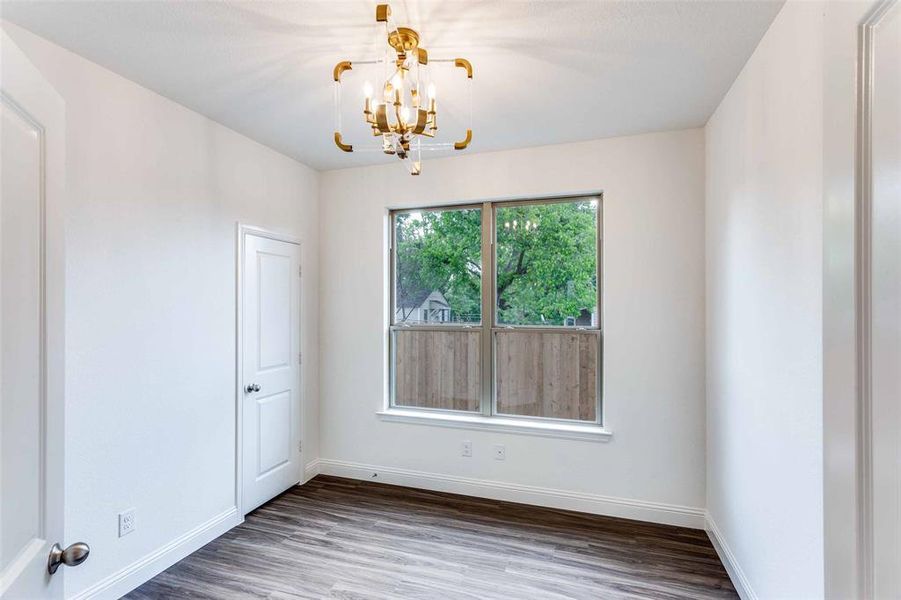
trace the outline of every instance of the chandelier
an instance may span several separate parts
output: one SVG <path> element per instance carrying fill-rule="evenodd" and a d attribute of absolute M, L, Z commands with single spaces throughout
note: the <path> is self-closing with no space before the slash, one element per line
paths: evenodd
<path fill-rule="evenodd" d="M 421 46 L 419 34 L 411 28 L 395 26 L 389 4 L 379 4 L 376 9 L 376 22 L 380 24 L 386 45 L 383 57 L 367 60 L 338 62 L 333 71 L 335 95 L 335 123 L 334 142 L 343 152 L 355 152 L 355 146 L 344 141 L 341 124 L 341 93 L 342 75 L 357 65 L 375 65 L 383 70 L 383 75 L 379 75 L 380 85 L 375 87 L 367 81 L 363 87 L 363 111 L 364 124 L 378 143 L 371 145 L 358 145 L 356 150 L 381 152 L 395 156 L 406 163 L 412 175 L 420 175 L 423 151 L 447 149 L 463 150 L 470 144 L 472 137 L 472 65 L 464 58 L 440 59 L 430 58 L 426 49 Z M 468 126 L 462 140 L 444 143 L 438 139 L 438 110 L 436 86 L 431 77 L 431 65 L 447 65 L 465 70 L 469 110 Z"/>

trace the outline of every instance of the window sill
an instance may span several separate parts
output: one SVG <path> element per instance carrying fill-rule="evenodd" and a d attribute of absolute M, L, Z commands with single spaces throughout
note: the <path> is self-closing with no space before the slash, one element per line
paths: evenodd
<path fill-rule="evenodd" d="M 462 415 L 398 409 L 387 409 L 376 413 L 379 419 L 384 421 L 487 431 L 599 442 L 609 441 L 613 432 L 593 424 L 572 424 L 556 422 L 543 422 L 497 417 L 486 417 L 479 415 Z"/>

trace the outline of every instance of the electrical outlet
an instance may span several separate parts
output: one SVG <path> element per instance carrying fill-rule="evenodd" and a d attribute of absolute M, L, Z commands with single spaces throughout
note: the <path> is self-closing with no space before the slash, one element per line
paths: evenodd
<path fill-rule="evenodd" d="M 118 518 L 118 522 L 119 536 L 120 538 L 132 532 L 136 529 L 136 517 L 135 515 L 136 509 L 132 508 L 119 513 Z"/>
<path fill-rule="evenodd" d="M 466 457 L 472 457 L 472 441 L 463 441 L 461 447 L 461 456 Z"/>
<path fill-rule="evenodd" d="M 506 450 L 504 445 L 494 445 L 494 456 L 495 460 L 505 461 L 506 455 Z"/>

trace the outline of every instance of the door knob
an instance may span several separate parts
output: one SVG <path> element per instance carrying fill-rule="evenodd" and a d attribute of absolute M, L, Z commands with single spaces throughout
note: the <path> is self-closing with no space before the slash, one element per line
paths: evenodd
<path fill-rule="evenodd" d="M 255 384 L 248 384 L 245 388 L 246 393 L 258 392 L 262 389 L 261 388 L 258 384 L 254 383 Z"/>
<path fill-rule="evenodd" d="M 48 571 L 51 575 L 55 573 L 61 564 L 68 566 L 76 566 L 81 564 L 88 558 L 90 551 L 88 544 L 82 542 L 78 542 L 68 546 L 64 551 L 59 544 L 55 543 L 51 549 L 48 561 Z"/>

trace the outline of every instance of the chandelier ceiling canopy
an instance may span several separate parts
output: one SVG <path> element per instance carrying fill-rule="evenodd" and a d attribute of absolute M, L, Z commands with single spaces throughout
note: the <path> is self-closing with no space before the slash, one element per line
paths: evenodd
<path fill-rule="evenodd" d="M 418 32 L 407 27 L 397 27 L 392 18 L 390 6 L 382 3 L 376 7 L 376 19 L 384 45 L 382 56 L 356 61 L 345 60 L 338 63 L 333 70 L 335 97 L 335 145 L 344 152 L 375 151 L 395 156 L 405 162 L 413 176 L 421 173 L 423 151 L 445 149 L 464 150 L 472 140 L 472 65 L 465 58 L 432 58 L 421 44 Z M 459 141 L 443 142 L 435 140 L 438 130 L 438 112 L 437 91 L 429 70 L 446 66 L 465 70 L 466 92 L 469 98 L 469 125 Z M 341 91 L 343 74 L 358 65 L 374 65 L 379 72 L 378 81 L 374 87 L 368 80 L 363 87 L 363 116 L 366 126 L 379 143 L 354 145 L 343 139 L 341 123 Z"/>

